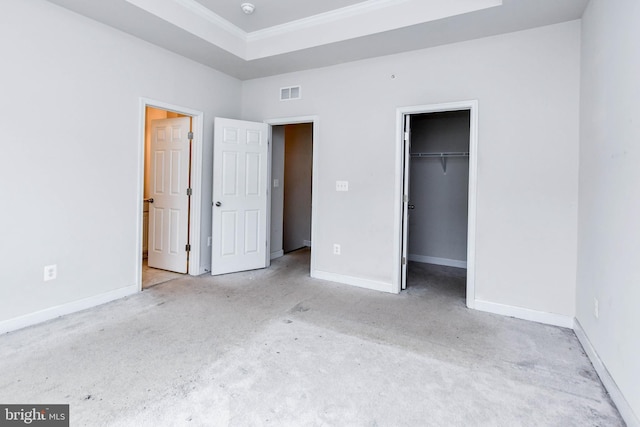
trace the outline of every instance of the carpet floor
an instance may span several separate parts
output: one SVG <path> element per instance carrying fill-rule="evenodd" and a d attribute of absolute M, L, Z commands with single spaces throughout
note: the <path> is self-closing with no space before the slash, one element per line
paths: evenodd
<path fill-rule="evenodd" d="M 469 310 L 464 306 L 465 270 L 421 264 L 410 264 L 408 290 L 396 296 L 309 278 L 309 250 L 302 250 L 275 260 L 269 269 L 220 276 L 180 277 L 121 300 L 0 336 L 0 403 L 69 403 L 71 426 L 564 426 L 624 426 L 623 422 L 572 330 Z"/>

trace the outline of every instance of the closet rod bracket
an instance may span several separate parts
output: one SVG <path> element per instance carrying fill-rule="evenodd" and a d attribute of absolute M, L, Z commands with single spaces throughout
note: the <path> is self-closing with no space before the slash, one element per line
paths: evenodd
<path fill-rule="evenodd" d="M 447 157 L 443 155 L 440 158 L 441 163 L 444 175 L 445 173 L 446 175 L 447 163 Z"/>

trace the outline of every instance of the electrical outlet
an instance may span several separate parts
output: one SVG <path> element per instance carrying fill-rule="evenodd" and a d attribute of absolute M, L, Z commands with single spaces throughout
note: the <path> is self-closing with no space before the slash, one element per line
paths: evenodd
<path fill-rule="evenodd" d="M 594 316 L 597 320 L 599 317 L 599 302 L 597 298 L 594 298 Z"/>
<path fill-rule="evenodd" d="M 336 181 L 336 191 L 341 191 L 345 192 L 348 191 L 349 187 L 349 185 L 348 181 Z"/>
<path fill-rule="evenodd" d="M 333 247 L 333 254 L 336 255 L 340 255 L 341 253 L 341 245 L 339 244 L 334 244 Z"/>
<path fill-rule="evenodd" d="M 57 265 L 49 265 L 44 267 L 44 281 L 48 281 L 53 280 L 57 278 Z"/>
<path fill-rule="evenodd" d="M 208 236 L 207 242 L 207 246 L 210 247 L 212 243 L 212 237 L 210 236 Z"/>

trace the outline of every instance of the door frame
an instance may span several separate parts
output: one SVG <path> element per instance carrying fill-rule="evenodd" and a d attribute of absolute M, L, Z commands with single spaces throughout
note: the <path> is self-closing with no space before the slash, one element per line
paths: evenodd
<path fill-rule="evenodd" d="M 144 183 L 145 149 L 145 133 L 146 107 L 151 107 L 181 114 L 192 118 L 192 131 L 194 135 L 191 148 L 190 171 L 192 194 L 190 202 L 189 231 L 189 243 L 191 247 L 187 274 L 194 276 L 202 273 L 200 256 L 202 191 L 203 147 L 204 125 L 204 113 L 193 109 L 152 99 L 141 97 L 139 103 L 139 127 L 138 150 L 138 180 L 136 192 L 138 207 L 136 227 L 136 252 L 137 256 L 136 271 L 136 284 L 138 291 L 142 291 L 142 242 Z"/>
<path fill-rule="evenodd" d="M 318 161 L 317 150 L 319 139 L 319 116 L 313 115 L 309 116 L 301 116 L 280 118 L 276 118 L 264 120 L 264 123 L 269 124 L 269 138 L 268 163 L 268 174 L 269 190 L 267 213 L 267 224 L 268 250 L 267 252 L 269 260 L 267 265 L 270 265 L 271 241 L 271 232 L 270 228 L 271 220 L 271 205 L 272 161 L 272 130 L 273 126 L 294 124 L 311 123 L 313 127 L 312 162 L 312 190 L 311 231 L 311 249 L 310 272 L 310 277 L 316 277 L 315 273 L 316 259 L 314 245 L 317 240 L 317 209 L 318 205 L 317 200 L 318 195 L 316 190 L 318 187 Z"/>
<path fill-rule="evenodd" d="M 466 110 L 470 111 L 469 165 L 468 216 L 467 239 L 467 265 L 466 304 L 468 308 L 475 308 L 475 286 L 477 197 L 478 143 L 478 100 L 467 100 L 457 102 L 401 107 L 396 109 L 396 182 L 394 220 L 394 253 L 398 255 L 394 259 L 394 275 L 395 279 L 394 288 L 396 293 L 400 293 L 402 282 L 402 250 L 403 239 L 402 235 L 403 223 L 403 201 L 405 161 L 404 126 L 404 117 L 408 115 Z"/>

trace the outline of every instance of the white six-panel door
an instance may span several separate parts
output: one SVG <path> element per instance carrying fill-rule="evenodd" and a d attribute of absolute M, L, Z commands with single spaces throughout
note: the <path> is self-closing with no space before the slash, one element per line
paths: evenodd
<path fill-rule="evenodd" d="M 190 144 L 188 135 L 190 131 L 190 117 L 155 120 L 151 121 L 151 154 L 150 167 L 151 171 L 149 196 L 154 200 L 149 205 L 149 223 L 148 266 L 181 273 L 187 273 L 187 257 L 189 202 L 187 191 L 189 184 L 189 168 Z"/>
<path fill-rule="evenodd" d="M 262 268 L 266 267 L 268 262 L 267 241 L 268 173 L 268 124 L 220 118 L 215 118 L 214 130 L 212 241 L 212 266 L 211 271 L 213 275 Z"/>

